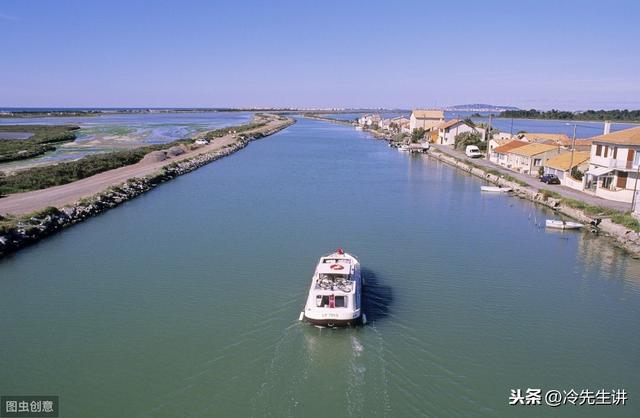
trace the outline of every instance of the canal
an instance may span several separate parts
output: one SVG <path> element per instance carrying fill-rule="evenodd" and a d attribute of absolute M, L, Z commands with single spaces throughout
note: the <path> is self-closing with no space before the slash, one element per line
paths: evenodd
<path fill-rule="evenodd" d="M 640 263 L 614 247 L 608 239 L 587 233 L 548 232 L 540 225 L 556 215 L 522 199 L 479 193 L 482 181 L 429 158 L 402 153 L 349 127 L 302 119 L 291 128 L 254 143 L 238 153 L 169 182 L 140 197 L 0 261 L 0 395 L 59 395 L 61 417 L 198 417 L 203 416 L 256 417 L 579 416 L 640 416 Z M 340 246 L 359 257 L 368 285 L 364 299 L 370 323 L 366 327 L 337 330 L 317 328 L 296 322 L 318 257 Z M 630 396 L 626 406 L 508 406 L 510 390 L 625 389 Z"/>

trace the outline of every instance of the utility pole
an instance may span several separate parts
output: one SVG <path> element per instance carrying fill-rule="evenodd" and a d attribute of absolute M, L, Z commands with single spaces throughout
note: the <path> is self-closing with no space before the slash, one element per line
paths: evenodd
<path fill-rule="evenodd" d="M 486 153 L 486 159 L 489 160 L 490 158 L 490 151 L 491 153 L 489 141 L 490 141 L 490 136 L 492 120 L 492 113 L 490 113 L 489 116 L 489 121 L 487 129 L 485 133 Z"/>
<path fill-rule="evenodd" d="M 572 169 L 573 165 L 575 148 L 576 134 L 576 129 L 577 125 L 578 124 L 574 123 L 573 130 L 573 134 L 572 145 L 570 162 L 569 169 L 569 173 L 568 173 L 571 179 L 572 176 Z"/>
<path fill-rule="evenodd" d="M 636 200 L 636 196 L 638 184 L 638 178 L 640 175 L 640 161 L 639 163 L 636 172 L 636 177 L 634 186 L 634 190 L 632 198 L 631 207 L 631 211 L 633 214 L 634 208 L 637 202 Z"/>
<path fill-rule="evenodd" d="M 510 139 L 514 138 L 513 137 L 513 126 L 514 118 L 511 118 L 510 135 Z"/>

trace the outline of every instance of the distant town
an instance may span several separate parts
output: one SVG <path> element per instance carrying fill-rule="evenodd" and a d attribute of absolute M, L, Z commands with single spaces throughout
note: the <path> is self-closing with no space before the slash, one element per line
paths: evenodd
<path fill-rule="evenodd" d="M 384 118 L 378 113 L 365 114 L 353 122 L 358 128 L 387 133 L 397 145 L 409 147 L 413 144 L 431 144 L 462 152 L 469 146 L 476 146 L 485 153 L 485 158 L 495 166 L 553 183 L 607 200 L 632 204 L 637 199 L 640 164 L 640 126 L 611 133 L 611 121 L 605 121 L 603 131 L 598 135 L 588 138 L 570 137 L 563 133 L 525 132 L 512 133 L 499 131 L 487 123 L 475 123 L 470 118 L 445 120 L 445 110 L 431 109 L 414 109 L 409 117 Z M 468 105 L 454 108 L 473 112 L 489 109 L 488 105 Z M 637 206 L 633 204 L 636 216 L 640 216 Z M 420 150 L 425 147 L 413 147 Z"/>

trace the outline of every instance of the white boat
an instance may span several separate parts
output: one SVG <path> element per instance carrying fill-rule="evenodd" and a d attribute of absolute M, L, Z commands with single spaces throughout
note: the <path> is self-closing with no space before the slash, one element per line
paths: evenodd
<path fill-rule="evenodd" d="M 546 221 L 546 227 L 549 228 L 566 230 L 569 229 L 579 229 L 585 226 L 583 224 L 575 222 L 556 220 L 552 220 L 548 219 Z"/>
<path fill-rule="evenodd" d="M 497 193 L 504 192 L 508 192 L 512 191 L 512 188 L 508 187 L 487 186 L 486 186 L 481 186 L 481 191 L 488 192 L 499 192 Z"/>
<path fill-rule="evenodd" d="M 300 315 L 299 319 L 309 322 L 315 325 L 332 327 L 362 324 L 366 322 L 366 317 L 362 311 L 361 304 L 362 300 L 362 281 L 360 265 L 357 259 L 339 248 L 335 252 L 320 258 L 314 273 L 304 311 Z"/>
<path fill-rule="evenodd" d="M 405 152 L 408 152 L 410 149 L 411 148 L 407 145 L 405 144 L 398 146 L 398 150 Z"/>

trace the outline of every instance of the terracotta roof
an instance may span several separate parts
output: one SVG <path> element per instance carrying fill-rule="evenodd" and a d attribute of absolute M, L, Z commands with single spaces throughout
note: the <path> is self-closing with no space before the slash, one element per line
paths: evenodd
<path fill-rule="evenodd" d="M 593 141 L 592 139 L 576 139 L 575 145 L 577 146 L 584 145 L 591 145 Z"/>
<path fill-rule="evenodd" d="M 568 171 L 571 163 L 571 152 L 566 152 L 548 159 L 544 164 L 545 166 L 564 171 Z M 577 166 L 589 160 L 590 158 L 590 152 L 586 151 L 581 152 L 573 152 L 573 167 Z"/>
<path fill-rule="evenodd" d="M 440 119 L 444 120 L 444 112 L 440 110 L 422 110 L 416 109 L 412 111 L 412 116 L 413 116 L 418 119 Z"/>
<path fill-rule="evenodd" d="M 608 143 L 624 145 L 640 145 L 640 126 L 615 132 L 609 134 L 596 136 L 588 139 L 592 141 L 604 142 Z"/>
<path fill-rule="evenodd" d="M 434 130 L 445 129 L 456 125 L 457 123 L 462 122 L 461 120 L 457 119 L 453 119 L 448 121 L 440 123 L 440 124 L 433 127 L 432 129 Z"/>
<path fill-rule="evenodd" d="M 533 156 L 541 153 L 558 149 L 557 145 L 544 144 L 540 143 L 530 143 L 526 145 L 515 149 L 510 152 L 517 155 L 526 156 Z"/>
<path fill-rule="evenodd" d="M 570 144 L 570 140 L 568 136 L 564 134 L 542 133 L 527 133 L 529 132 L 521 134 L 521 137 L 524 137 L 531 142 L 553 141 L 557 143 L 561 143 L 564 145 Z"/>
<path fill-rule="evenodd" d="M 511 139 L 505 139 L 507 138 L 502 139 L 496 138 L 491 139 L 499 146 L 504 145 L 512 141 Z"/>
<path fill-rule="evenodd" d="M 529 145 L 529 143 L 524 141 L 514 140 L 510 141 L 505 144 L 495 148 L 493 151 L 496 153 L 505 154 L 516 148 L 524 146 Z"/>

